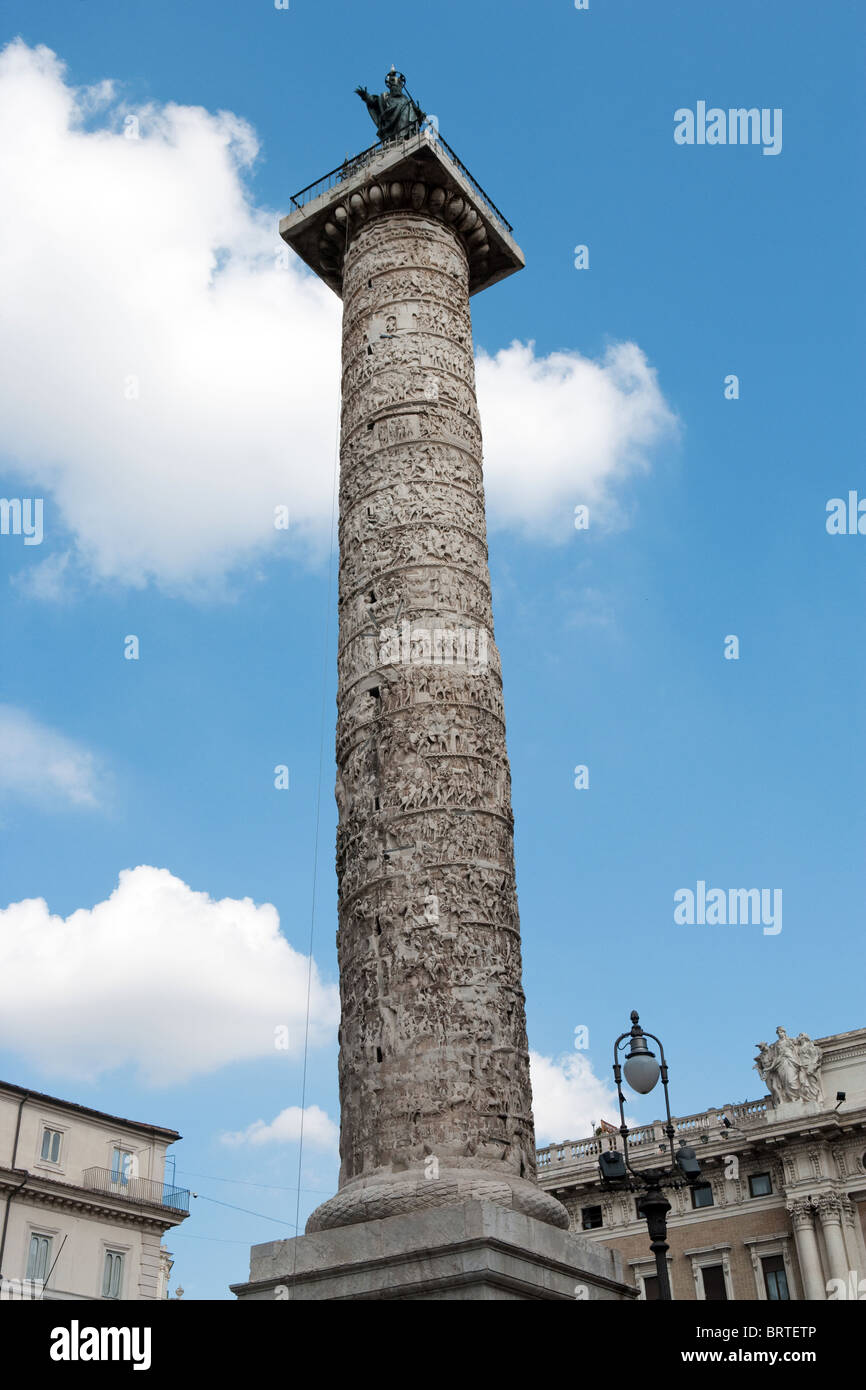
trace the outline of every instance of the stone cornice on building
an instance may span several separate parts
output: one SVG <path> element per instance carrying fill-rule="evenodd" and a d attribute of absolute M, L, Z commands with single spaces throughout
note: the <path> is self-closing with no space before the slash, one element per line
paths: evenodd
<path fill-rule="evenodd" d="M 132 1131 L 149 1137 L 164 1140 L 168 1146 L 183 1137 L 178 1132 L 164 1127 L 128 1119 L 104 1112 L 9 1082 L 0 1081 L 0 1096 L 6 1094 L 19 1100 L 23 1098 L 34 1103 L 53 1107 L 75 1115 Z"/>
<path fill-rule="evenodd" d="M 761 1245 L 768 1244 L 774 1241 L 781 1241 L 790 1238 L 790 1231 L 783 1228 L 778 1230 L 770 1232 L 757 1236 L 741 1237 L 742 1245 L 749 1247 L 755 1245 Z"/>
<path fill-rule="evenodd" d="M 0 1167 L 0 1200 L 9 1194 L 22 1201 L 108 1218 L 113 1224 L 158 1229 L 161 1233 L 180 1224 L 190 1214 L 160 1204 L 110 1197 L 79 1185 L 35 1174 L 26 1170 Z"/>
<path fill-rule="evenodd" d="M 866 1057 L 866 1029 L 858 1029 L 826 1039 L 815 1039 L 816 1044 L 822 1051 L 822 1066 L 831 1062 L 836 1063 L 842 1063 Z"/>
<path fill-rule="evenodd" d="M 815 1044 L 822 1050 L 822 1059 L 825 1054 L 843 1050 L 853 1045 L 866 1048 L 866 1026 L 815 1039 Z"/>
<path fill-rule="evenodd" d="M 690 1257 L 714 1253 L 718 1251 L 728 1251 L 732 1248 L 730 1242 L 717 1242 L 712 1244 L 692 1248 L 683 1250 L 682 1253 L 685 1257 Z"/>

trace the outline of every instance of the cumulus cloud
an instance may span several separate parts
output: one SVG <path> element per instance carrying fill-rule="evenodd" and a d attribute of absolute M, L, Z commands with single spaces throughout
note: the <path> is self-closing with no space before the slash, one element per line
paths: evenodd
<path fill-rule="evenodd" d="M 595 1075 L 588 1057 L 576 1051 L 555 1059 L 546 1057 L 534 1052 L 530 1053 L 530 1067 L 536 1135 L 537 1140 L 541 1145 L 588 1137 L 601 1118 L 618 1122 L 618 1101 L 613 1086 Z"/>
<path fill-rule="evenodd" d="M 303 1137 L 305 1145 L 317 1149 L 332 1151 L 339 1146 L 339 1126 L 317 1105 L 305 1107 L 303 1113 L 300 1107 L 294 1106 L 282 1110 L 270 1124 L 258 1119 L 243 1131 L 222 1134 L 221 1139 L 224 1144 L 237 1147 L 244 1145 L 257 1146 L 298 1142 L 301 1134 L 301 1120 L 303 1114 Z"/>
<path fill-rule="evenodd" d="M 73 555 L 69 550 L 57 552 L 35 563 L 31 560 L 27 567 L 22 568 L 11 576 L 11 583 L 24 597 L 51 602 L 63 603 L 68 601 L 73 591 L 73 568 L 69 565 Z"/>
<path fill-rule="evenodd" d="M 53 729 L 39 722 L 25 711 L 8 704 L 0 704 L 0 800 L 15 800 L 36 805 L 43 810 L 60 810 L 72 807 L 93 809 L 102 804 L 107 790 L 107 777 L 96 754 Z"/>
<path fill-rule="evenodd" d="M 290 507 L 289 544 L 296 553 L 316 553 L 327 541 L 339 393 L 339 301 L 276 239 L 276 211 L 257 207 L 245 182 L 259 154 L 255 133 L 240 116 L 169 103 L 130 110 L 110 80 L 82 90 L 71 86 L 55 53 L 15 40 L 0 53 L 0 178 L 5 196 L 0 226 L 0 401 L 8 459 L 24 477 L 52 494 L 58 522 L 74 541 L 76 566 L 61 564 L 35 575 L 29 592 L 50 599 L 77 574 L 140 586 L 152 581 L 176 593 L 212 588 L 235 568 L 286 547 L 287 533 L 273 528 L 275 506 Z M 671 421 L 652 368 L 635 344 L 613 346 L 599 363 L 565 351 L 539 357 L 532 344 L 515 343 L 492 356 L 479 354 L 478 386 L 484 424 L 491 519 L 541 537 L 567 534 L 574 503 L 609 500 L 612 485 L 644 461 Z"/>
<path fill-rule="evenodd" d="M 252 128 L 232 114 L 170 104 L 137 110 L 137 129 L 111 84 L 83 92 L 69 86 L 55 54 L 15 41 L 0 54 L 0 173 L 6 210 L 0 226 L 0 295 L 4 301 L 0 382 L 5 450 L 21 471 L 51 488 L 63 521 L 94 576 L 140 585 L 154 578 L 169 589 L 205 582 L 287 539 L 273 527 L 275 506 L 289 505 L 294 537 L 313 539 L 325 528 L 329 506 L 339 392 L 339 301 L 327 288 L 279 253 L 275 213 L 254 206 L 243 183 L 258 153 Z"/>
<path fill-rule="evenodd" d="M 612 344 L 598 362 L 574 352 L 557 352 L 539 358 L 532 344 L 514 343 L 492 356 L 479 351 L 476 363 L 478 397 L 485 440 L 485 479 L 490 525 L 510 526 L 536 538 L 565 538 L 573 533 L 575 505 L 592 505 L 596 519 L 613 525 L 620 520 L 614 490 L 630 473 L 647 469 L 651 448 L 676 431 L 677 423 L 660 390 L 656 373 L 636 343 Z"/>
<path fill-rule="evenodd" d="M 218 901 L 191 888 L 165 869 L 141 866 L 122 872 L 112 896 L 90 909 L 79 909 L 65 919 L 51 914 L 44 899 L 25 900 L 0 911 L 0 1046 L 16 1052 L 49 1073 L 90 1080 L 119 1067 L 132 1066 L 147 1084 L 170 1084 L 215 1071 L 229 1063 L 275 1056 L 299 1056 L 303 1050 L 309 958 L 295 951 L 280 933 L 278 913 L 272 905 L 226 898 Z M 313 962 L 311 984 L 310 1044 L 314 1047 L 334 1042 L 339 1014 L 338 988 L 323 982 Z"/>

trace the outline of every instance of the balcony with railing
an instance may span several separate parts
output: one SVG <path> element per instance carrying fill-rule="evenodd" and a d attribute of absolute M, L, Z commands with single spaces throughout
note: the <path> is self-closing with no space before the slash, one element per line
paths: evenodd
<path fill-rule="evenodd" d="M 345 182 L 362 171 L 379 156 L 392 150 L 401 148 L 408 154 L 426 144 L 435 145 L 462 175 L 489 212 L 510 235 L 513 231 L 512 226 L 455 153 L 436 127 L 427 124 L 421 131 L 416 131 L 411 135 L 378 142 L 352 158 L 347 158 L 342 164 L 292 196 L 291 201 L 295 208 L 299 210 L 338 184 Z"/>
<path fill-rule="evenodd" d="M 679 1118 L 671 1117 L 676 1136 L 685 1139 L 706 1135 L 710 1140 L 728 1132 L 722 1121 L 727 1117 L 732 1131 L 743 1132 L 765 1122 L 770 1100 L 764 1099 L 701 1112 Z M 594 1166 L 601 1152 L 621 1144 L 621 1137 L 617 1131 L 549 1145 L 536 1151 L 539 1173 L 548 1173 L 553 1165 L 561 1163 L 578 1166 Z M 657 1120 L 652 1124 L 631 1128 L 627 1139 L 629 1152 L 642 1150 L 648 1153 L 666 1142 L 663 1123 Z"/>
<path fill-rule="evenodd" d="M 158 1181 L 127 1175 L 114 1169 L 92 1167 L 84 1170 L 81 1185 L 90 1191 L 118 1198 L 138 1205 L 161 1206 L 178 1213 L 189 1214 L 189 1190 L 177 1188 Z"/>

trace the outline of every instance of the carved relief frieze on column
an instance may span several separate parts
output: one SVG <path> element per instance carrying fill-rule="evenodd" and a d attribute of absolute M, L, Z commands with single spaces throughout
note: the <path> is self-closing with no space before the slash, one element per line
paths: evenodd
<path fill-rule="evenodd" d="M 340 507 L 340 619 L 337 750 L 341 1143 L 340 1191 L 310 1217 L 309 1231 L 482 1197 L 564 1228 L 569 1224 L 565 1207 L 537 1187 L 513 846 L 513 824 L 499 654 L 495 644 L 488 569 L 481 446 L 469 304 L 470 274 L 480 255 L 475 218 L 419 181 L 410 188 L 364 192 L 339 255 L 339 281 L 344 305 Z"/>

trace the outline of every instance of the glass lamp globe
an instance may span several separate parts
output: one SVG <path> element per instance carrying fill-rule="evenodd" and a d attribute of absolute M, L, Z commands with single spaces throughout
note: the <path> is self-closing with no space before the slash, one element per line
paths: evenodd
<path fill-rule="evenodd" d="M 647 1094 L 652 1090 L 658 1081 L 660 1073 L 659 1065 L 653 1053 L 649 1051 L 644 1042 L 642 1047 L 634 1049 L 624 1062 L 624 1073 L 625 1079 L 630 1088 L 640 1094 Z"/>

